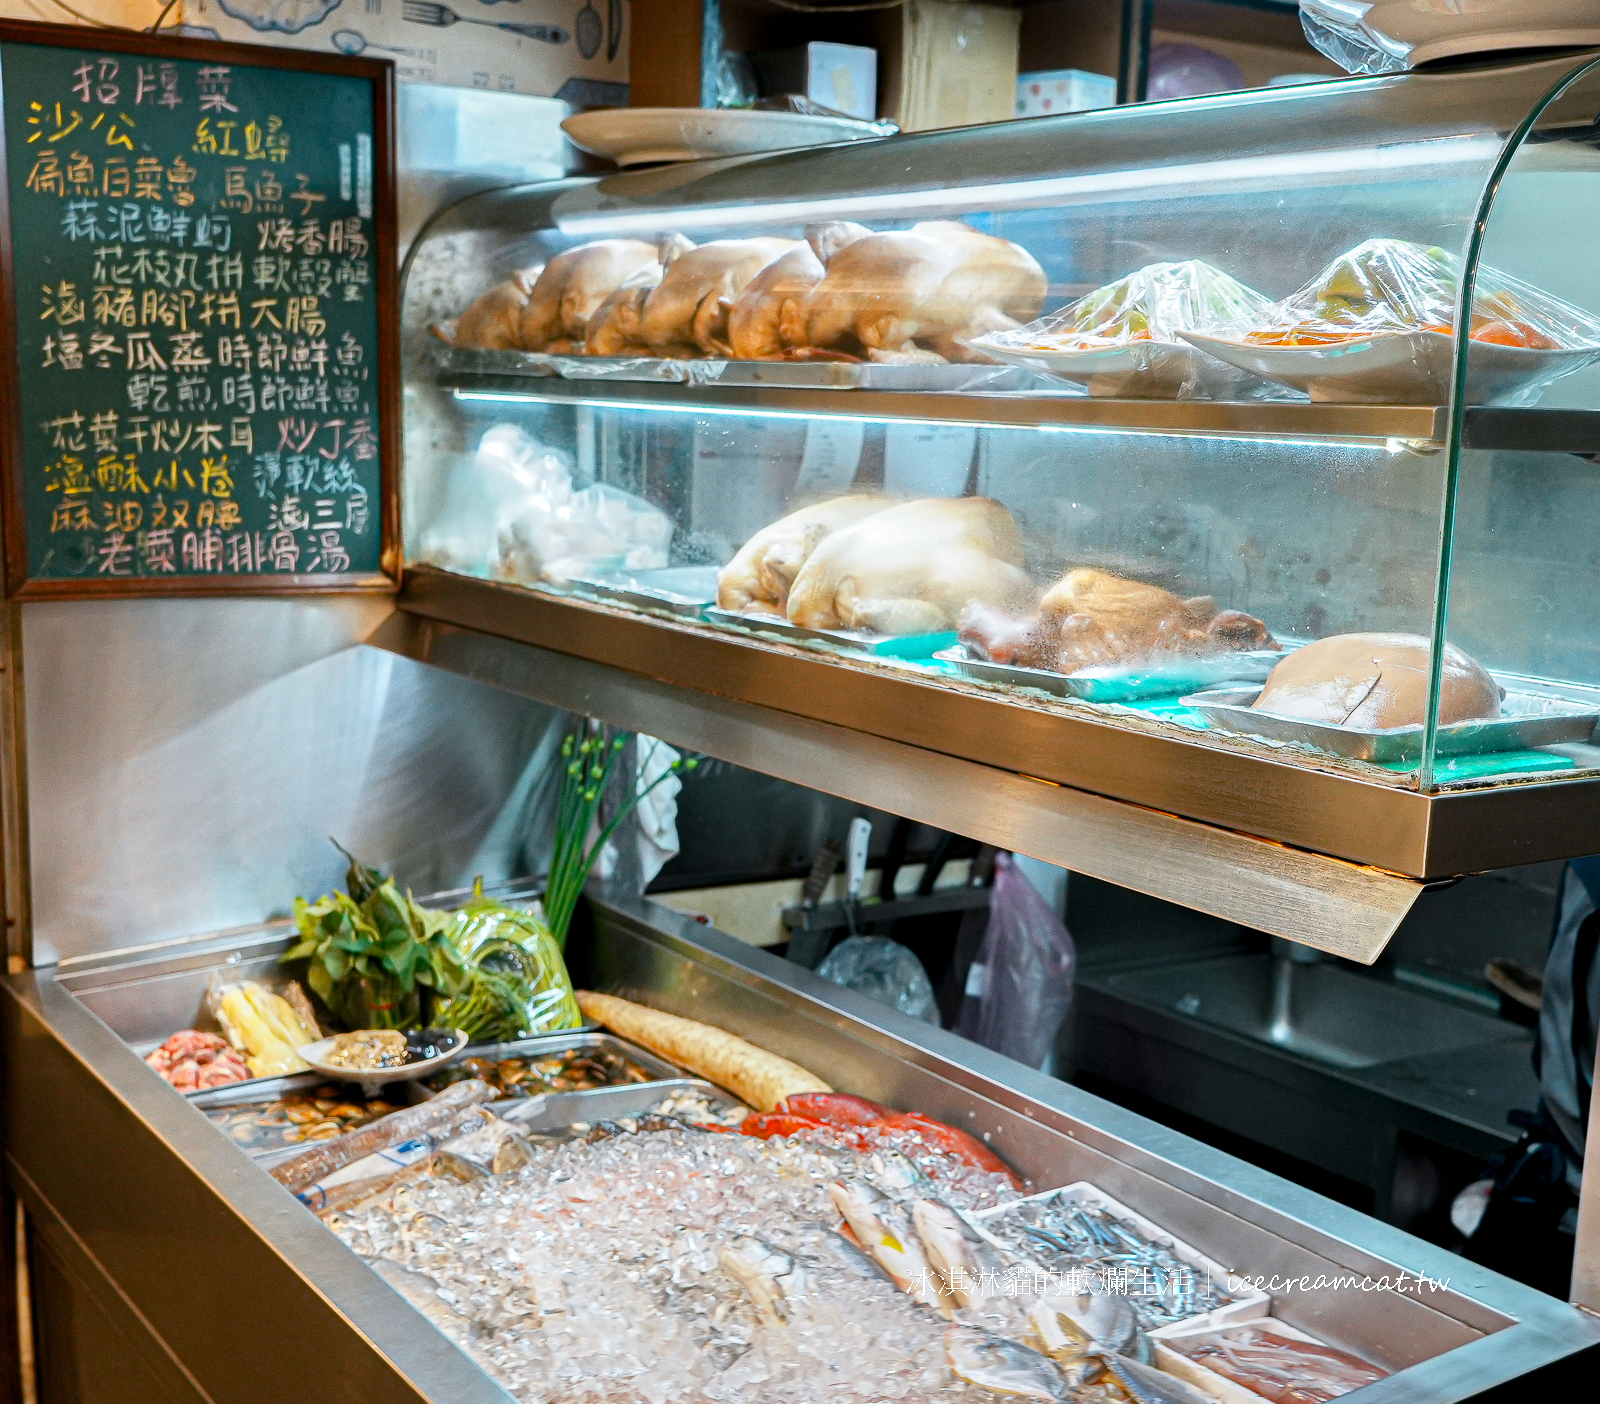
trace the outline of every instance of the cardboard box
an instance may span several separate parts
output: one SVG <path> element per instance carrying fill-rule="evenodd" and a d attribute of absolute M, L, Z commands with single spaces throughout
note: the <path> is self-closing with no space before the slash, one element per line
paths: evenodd
<path fill-rule="evenodd" d="M 813 42 L 797 48 L 759 51 L 751 56 L 764 96 L 797 94 L 846 115 L 870 121 L 877 117 L 877 50 L 863 46 L 821 42 Z"/>
<path fill-rule="evenodd" d="M 1016 87 L 1016 117 L 1030 117 L 1094 109 L 1116 105 L 1117 81 L 1114 77 L 1075 69 L 1020 73 Z"/>
<path fill-rule="evenodd" d="M 882 112 L 898 121 L 903 130 L 912 131 L 1003 121 L 1014 116 L 1021 11 L 1015 9 L 950 0 L 909 0 L 899 9 L 900 25 L 897 49 L 885 49 L 885 95 Z"/>
<path fill-rule="evenodd" d="M 183 23 L 179 32 L 192 36 L 393 59 L 399 80 L 556 98 L 578 107 L 627 105 L 629 0 L 520 0 L 513 6 L 471 0 L 265 0 L 181 0 Z"/>

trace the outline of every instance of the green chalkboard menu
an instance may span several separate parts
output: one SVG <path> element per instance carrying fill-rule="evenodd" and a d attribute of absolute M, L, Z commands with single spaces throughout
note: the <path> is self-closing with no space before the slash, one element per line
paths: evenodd
<path fill-rule="evenodd" d="M 51 26 L 0 24 L 0 91 L 3 95 L 3 276 L 12 335 L 3 406 L 7 427 L 5 570 L 10 592 L 23 596 L 387 588 L 397 565 L 397 305 L 393 209 L 392 66 L 379 61 Z"/>

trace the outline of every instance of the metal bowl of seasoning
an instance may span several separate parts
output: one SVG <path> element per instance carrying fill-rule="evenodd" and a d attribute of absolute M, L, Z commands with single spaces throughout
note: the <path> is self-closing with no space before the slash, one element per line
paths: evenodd
<path fill-rule="evenodd" d="M 470 1041 L 464 1030 L 428 1029 L 407 1031 L 365 1030 L 335 1035 L 299 1048 L 299 1056 L 316 1071 L 338 1080 L 371 1089 L 432 1074 L 464 1054 Z"/>

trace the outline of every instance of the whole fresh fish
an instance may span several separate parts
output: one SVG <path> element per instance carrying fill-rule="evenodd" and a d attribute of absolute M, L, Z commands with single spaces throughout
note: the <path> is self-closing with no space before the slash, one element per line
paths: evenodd
<path fill-rule="evenodd" d="M 1006 1268 L 998 1253 L 952 1209 L 936 1200 L 918 1199 L 913 1206 L 913 1223 L 939 1282 L 958 1308 L 974 1307 L 986 1299 L 999 1296 L 1004 1291 Z"/>
<path fill-rule="evenodd" d="M 833 1183 L 829 1187 L 829 1195 L 863 1249 L 882 1265 L 899 1287 L 918 1301 L 950 1315 L 951 1306 L 939 1287 L 908 1215 L 879 1190 L 861 1179 Z"/>
<path fill-rule="evenodd" d="M 1214 1404 L 1210 1397 L 1184 1381 L 1154 1367 L 1115 1353 L 1107 1352 L 1102 1357 L 1106 1370 L 1137 1404 Z"/>
<path fill-rule="evenodd" d="M 718 1264 L 744 1287 L 762 1320 L 773 1326 L 786 1322 L 789 1315 L 789 1302 L 804 1295 L 807 1288 L 806 1276 L 791 1254 L 752 1236 L 741 1236 L 719 1251 Z"/>
<path fill-rule="evenodd" d="M 951 1325 L 945 1335 L 946 1356 L 952 1372 L 960 1379 L 1001 1395 L 1059 1404 L 1069 1399 L 1066 1383 L 1058 1369 L 1048 1358 L 1014 1340 L 969 1326 Z"/>

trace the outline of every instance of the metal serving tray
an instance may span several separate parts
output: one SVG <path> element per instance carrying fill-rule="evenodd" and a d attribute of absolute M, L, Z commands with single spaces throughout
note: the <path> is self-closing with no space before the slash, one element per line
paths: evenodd
<path fill-rule="evenodd" d="M 935 653 L 934 657 L 959 675 L 977 681 L 1032 688 L 1063 697 L 1070 696 L 1093 702 L 1117 702 L 1179 695 L 1194 688 L 1226 682 L 1262 682 L 1284 655 L 1281 651 L 1233 652 L 1194 658 L 1184 657 L 1143 667 L 1107 666 L 1085 669 L 1066 675 L 1043 669 L 990 662 L 973 657 L 962 644 Z"/>
<path fill-rule="evenodd" d="M 1424 727 L 1417 725 L 1379 729 L 1355 728 L 1288 717 L 1251 708 L 1260 686 L 1216 689 L 1183 697 L 1182 702 L 1220 729 L 1303 745 L 1351 759 L 1380 763 L 1411 760 L 1420 755 Z M 1507 691 L 1499 718 L 1467 721 L 1438 728 L 1435 753 L 1442 756 L 1480 755 L 1588 740 L 1600 718 L 1600 708 L 1559 698 Z"/>
<path fill-rule="evenodd" d="M 633 1087 L 653 1087 L 662 1082 L 677 1082 L 690 1079 L 692 1075 L 643 1048 L 606 1032 L 594 1031 L 565 1031 L 505 1043 L 470 1045 L 461 1061 L 476 1058 L 498 1060 L 510 1058 L 531 1058 L 575 1049 L 614 1052 L 638 1064 L 654 1076 L 651 1082 L 580 1091 L 535 1093 L 530 1096 L 592 1097 L 600 1093 Z M 423 1097 L 437 1095 L 419 1079 L 417 1085 Z M 519 1097 L 502 1100 L 506 1102 L 526 1100 Z"/>
<path fill-rule="evenodd" d="M 662 610 L 686 617 L 697 617 L 716 602 L 719 568 L 714 566 L 680 566 L 646 571 L 620 571 L 593 577 L 574 577 L 566 583 L 577 592 L 589 594 L 604 600 L 640 608 Z"/>
<path fill-rule="evenodd" d="M 452 348 L 441 351 L 442 364 L 447 370 L 481 374 L 553 377 L 576 381 L 666 382 L 698 385 L 751 386 L 780 386 L 806 389 L 893 390 L 912 392 L 1027 391 L 1062 394 L 1061 385 L 1026 369 L 1004 364 L 888 363 L 821 360 L 789 362 L 738 361 L 720 358 L 590 357 L 518 351 Z"/>
<path fill-rule="evenodd" d="M 955 643 L 958 636 L 954 630 L 925 634 L 894 636 L 876 634 L 860 630 L 835 630 L 808 628 L 796 625 L 777 615 L 741 613 L 708 607 L 703 614 L 710 621 L 748 631 L 776 635 L 786 639 L 829 642 L 876 656 L 927 660 Z"/>
<path fill-rule="evenodd" d="M 738 1104 L 729 1095 L 704 1080 L 685 1078 L 678 1080 L 601 1089 L 588 1092 L 557 1093 L 489 1104 L 496 1115 L 531 1132 L 553 1133 L 574 1128 L 588 1128 L 600 1122 L 641 1115 L 650 1111 L 666 1097 L 675 1093 L 696 1093 L 705 1097 L 718 1109 L 729 1109 Z"/>

